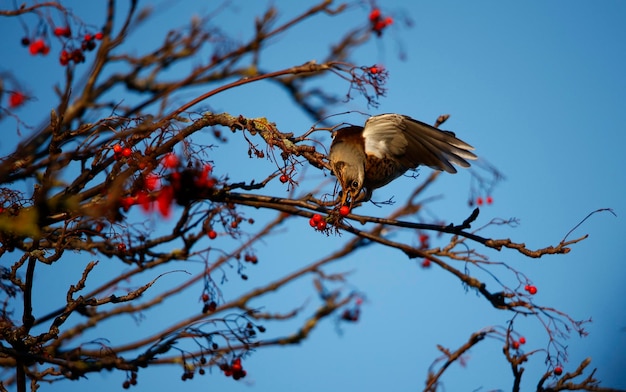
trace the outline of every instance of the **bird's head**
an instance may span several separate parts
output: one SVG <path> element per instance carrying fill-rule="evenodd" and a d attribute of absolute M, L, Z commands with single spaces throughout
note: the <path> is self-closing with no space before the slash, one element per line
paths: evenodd
<path fill-rule="evenodd" d="M 365 173 L 363 164 L 356 164 L 343 161 L 338 161 L 333 167 L 334 172 L 342 188 L 342 193 L 341 204 L 344 205 L 348 197 L 353 201 L 357 199 L 362 190 L 364 181 Z"/>
<path fill-rule="evenodd" d="M 364 186 L 365 178 L 365 169 L 367 158 L 364 147 L 364 141 L 362 135 L 363 127 L 350 126 L 336 130 L 330 149 L 328 158 L 332 171 L 337 178 L 341 186 L 342 190 L 341 202 L 343 206 L 348 198 L 353 202 L 358 198 Z"/>
<path fill-rule="evenodd" d="M 363 188 L 365 177 L 365 169 L 366 157 L 362 147 L 347 140 L 334 143 L 331 147 L 329 158 L 330 164 L 334 174 L 338 179 L 342 189 L 342 196 L 341 201 L 343 206 L 348 198 L 352 201 L 356 200 Z"/>

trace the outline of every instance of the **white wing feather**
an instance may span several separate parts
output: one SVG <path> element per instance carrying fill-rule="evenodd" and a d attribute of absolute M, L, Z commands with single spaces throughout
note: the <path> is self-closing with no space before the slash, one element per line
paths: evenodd
<path fill-rule="evenodd" d="M 366 122 L 363 132 L 366 153 L 381 158 L 386 156 L 398 159 L 407 169 L 416 167 L 420 165 L 425 165 L 435 169 L 455 173 L 456 169 L 451 164 L 455 164 L 464 167 L 469 167 L 467 160 L 473 160 L 477 158 L 471 151 L 473 147 L 454 136 L 452 132 L 443 131 L 407 116 L 396 114 L 384 114 L 370 117 Z"/>

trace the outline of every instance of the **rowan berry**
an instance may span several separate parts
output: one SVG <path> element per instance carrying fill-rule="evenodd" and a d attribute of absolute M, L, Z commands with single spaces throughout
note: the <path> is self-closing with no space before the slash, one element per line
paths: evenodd
<path fill-rule="evenodd" d="M 382 31 L 385 27 L 386 26 L 384 21 L 380 20 L 374 23 L 373 29 L 376 33 L 380 35 Z"/>
<path fill-rule="evenodd" d="M 45 55 L 49 52 L 49 48 L 41 38 L 38 39 L 30 43 L 29 47 L 29 51 L 31 55 L 41 54 Z"/>
<path fill-rule="evenodd" d="M 59 60 L 60 64 L 64 66 L 68 64 L 71 59 L 71 54 L 64 49 L 63 49 L 60 54 Z"/>
<path fill-rule="evenodd" d="M 381 17 L 381 13 L 380 9 L 376 8 L 375 8 L 370 12 L 369 16 L 369 20 L 373 22 Z"/>
<path fill-rule="evenodd" d="M 158 175 L 154 174 L 151 173 L 146 176 L 144 182 L 146 189 L 152 191 L 159 187 L 160 183 L 160 181 Z"/>
<path fill-rule="evenodd" d="M 81 49 L 76 49 L 71 52 L 71 60 L 75 62 L 76 63 L 81 63 L 85 61 L 85 57 Z"/>
<path fill-rule="evenodd" d="M 560 376 L 562 374 L 563 370 L 561 366 L 557 366 L 556 368 L 555 366 L 554 373 L 555 375 Z"/>
<path fill-rule="evenodd" d="M 348 216 L 346 215 L 350 214 L 350 207 L 346 205 L 342 205 L 339 210 L 339 214 L 342 216 Z"/>
<path fill-rule="evenodd" d="M 9 108 L 13 108 L 17 107 L 21 105 L 25 102 L 26 98 L 24 94 L 18 91 L 13 91 L 9 97 Z"/>
<path fill-rule="evenodd" d="M 208 231 L 207 234 L 210 239 L 215 239 L 217 237 L 217 233 L 213 230 L 212 229 Z"/>
<path fill-rule="evenodd" d="M 163 166 L 170 169 L 174 168 L 178 165 L 179 161 L 177 156 L 173 153 L 169 153 L 163 158 L 162 162 Z"/>
<path fill-rule="evenodd" d="M 55 27 L 54 31 L 54 35 L 57 36 L 70 37 L 71 35 L 71 30 L 69 26 L 65 27 Z"/>

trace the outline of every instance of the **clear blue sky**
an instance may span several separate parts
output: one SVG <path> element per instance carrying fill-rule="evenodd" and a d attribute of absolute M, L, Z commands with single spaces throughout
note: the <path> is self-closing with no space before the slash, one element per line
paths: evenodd
<path fill-rule="evenodd" d="M 390 72 L 387 95 L 376 109 L 369 109 L 358 99 L 337 108 L 336 113 L 351 109 L 408 114 L 429 123 L 445 112 L 453 115 L 445 126 L 476 147 L 476 153 L 498 167 L 508 178 L 493 192 L 494 205 L 482 209 L 477 226 L 496 218 L 519 218 L 520 226 L 491 228 L 484 234 L 526 242 L 531 249 L 556 244 L 583 218 L 594 209 L 612 207 L 618 218 L 606 213 L 593 216 L 571 235 L 590 234 L 567 255 L 528 259 L 511 252 L 489 253 L 493 261 L 504 261 L 528 274 L 539 289 L 535 302 L 559 308 L 577 319 L 592 318 L 588 337 L 568 339 L 570 359 L 564 370 L 572 370 L 589 355 L 603 385 L 626 388 L 626 312 L 624 308 L 626 265 L 624 218 L 626 211 L 626 178 L 622 158 L 626 135 L 622 117 L 626 107 L 626 2 L 544 1 L 509 2 L 413 1 L 389 0 L 382 8 L 398 20 L 389 32 L 354 54 L 355 63 L 384 65 Z M 351 282 L 368 296 L 359 324 L 343 326 L 341 335 L 329 321 L 317 329 L 301 346 L 260 350 L 245 361 L 249 377 L 238 383 L 217 373 L 181 383 L 179 367 L 140 371 L 137 391 L 177 389 L 195 390 L 261 391 L 378 390 L 411 391 L 422 389 L 428 366 L 437 355 L 436 344 L 456 348 L 481 327 L 504 326 L 511 315 L 495 310 L 440 269 L 424 270 L 398 252 L 371 248 L 332 268 L 336 271 L 353 271 Z M 52 104 L 51 82 L 61 79 L 62 71 L 54 59 L 33 58 L 19 45 L 22 32 L 15 20 L 4 19 L 0 25 L 1 70 L 26 71 L 25 87 L 38 98 L 19 114 L 34 121 L 45 118 Z M 267 85 L 232 91 L 207 104 L 215 111 L 228 111 L 250 117 L 265 116 L 283 131 L 303 132 L 312 125 L 310 119 L 292 109 L 282 91 Z M 294 221 L 288 226 L 287 241 L 278 236 L 257 249 L 263 270 L 252 273 L 248 288 L 276 272 L 313 261 L 312 254 L 321 247 L 338 247 L 348 236 L 328 239 L 311 231 L 305 222 Z M 472 348 L 466 368 L 455 363 L 442 380 L 447 391 L 510 390 L 512 375 L 501 353 L 502 342 L 491 340 Z M 274 70 L 324 57 L 323 44 L 342 30 L 341 20 L 327 17 L 308 21 L 270 46 L 262 63 L 266 70 Z M 429 206 L 429 211 L 443 220 L 458 222 L 470 213 L 467 203 L 470 175 L 463 173 L 441 179 L 428 195 L 445 195 Z M 211 9 L 210 2 L 187 2 L 157 16 L 160 22 L 140 29 L 132 43 L 139 51 L 148 48 L 170 29 L 183 24 L 194 13 Z M 125 375 L 120 372 L 89 376 L 89 381 L 59 383 L 41 390 L 108 391 L 120 387 Z M 237 23 L 223 22 L 237 38 L 249 37 L 252 17 L 269 2 L 259 1 L 228 10 L 224 15 L 237 15 Z M 217 170 L 245 180 L 246 172 L 233 167 L 246 158 L 224 147 L 216 153 Z M 528 349 L 546 347 L 546 334 L 531 318 L 515 323 L 528 339 Z M 311 296 L 310 281 L 272 299 L 276 311 L 299 305 L 290 299 Z M 527 363 L 525 390 L 531 390 L 545 369 L 541 353 Z M 167 320 L 168 315 L 151 315 L 139 325 L 130 320 L 117 339 Z M 378 199 L 401 195 L 414 179 L 402 178 L 376 193 Z M 0 151 L 6 153 L 17 139 L 12 121 L 3 121 Z M 296 2 L 275 0 L 284 20 L 306 7 Z M 82 4 L 75 12 L 98 26 L 101 11 Z M 350 18 L 367 18 L 367 9 L 355 7 Z M 368 213 L 386 215 L 393 207 L 367 208 Z M 178 306 L 198 307 L 195 298 L 186 298 Z M 310 170 L 311 182 L 324 180 L 317 170 Z M 232 168 L 218 157 L 233 156 Z M 401 22 L 404 16 L 414 21 L 410 29 Z M 273 188 L 279 196 L 285 195 L 283 186 Z M 41 72 L 43 63 L 49 66 L 47 73 Z M 400 61 L 399 50 L 407 56 Z"/>

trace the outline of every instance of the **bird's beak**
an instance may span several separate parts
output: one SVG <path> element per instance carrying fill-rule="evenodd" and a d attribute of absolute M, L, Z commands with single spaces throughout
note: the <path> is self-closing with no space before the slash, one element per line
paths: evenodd
<path fill-rule="evenodd" d="M 346 204 L 346 200 L 348 196 L 349 191 L 343 190 L 342 192 L 341 203 L 340 205 L 342 206 Z"/>

